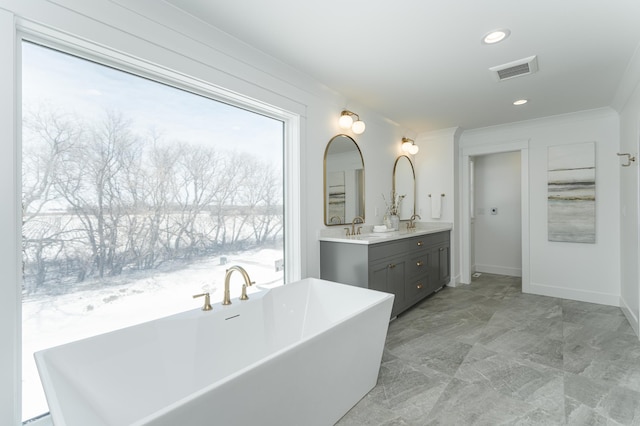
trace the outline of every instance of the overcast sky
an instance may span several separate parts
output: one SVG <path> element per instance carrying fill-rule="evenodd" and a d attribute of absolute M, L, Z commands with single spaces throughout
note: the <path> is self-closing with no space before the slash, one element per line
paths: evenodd
<path fill-rule="evenodd" d="M 282 168 L 282 122 L 151 81 L 33 44 L 24 42 L 22 53 L 22 94 L 24 107 L 31 108 L 43 104 L 48 104 L 56 109 L 71 112 L 91 121 L 103 119 L 106 111 L 119 111 L 126 118 L 132 121 L 134 129 L 142 135 L 148 135 L 152 128 L 168 142 L 180 141 L 198 144 L 213 145 L 220 149 L 251 153 L 270 162 L 278 167 Z"/>

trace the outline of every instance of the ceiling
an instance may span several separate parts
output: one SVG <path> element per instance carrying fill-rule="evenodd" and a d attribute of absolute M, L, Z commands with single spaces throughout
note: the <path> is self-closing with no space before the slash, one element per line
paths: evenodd
<path fill-rule="evenodd" d="M 262 0 L 164 0 L 310 76 L 344 96 L 349 104 L 362 105 L 416 132 L 421 132 L 458 126 L 469 129 L 607 106 L 611 105 L 620 82 L 640 41 L 640 0 L 457 0 L 403 0 L 395 2 L 363 0 L 338 1 Z M 528 57 L 537 54 L 539 71 L 533 74 L 498 82 L 488 68 Z M 495 28 L 510 28 L 511 36 L 498 44 L 486 45 L 481 43 L 482 36 Z M 530 101 L 518 108 L 511 103 L 522 97 Z"/>

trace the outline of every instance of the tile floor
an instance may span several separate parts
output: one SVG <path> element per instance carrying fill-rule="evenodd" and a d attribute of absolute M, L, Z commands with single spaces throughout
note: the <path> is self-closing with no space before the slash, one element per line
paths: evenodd
<path fill-rule="evenodd" d="M 338 422 L 339 426 L 394 425 L 640 425 L 640 342 L 619 308 L 541 296 L 522 294 L 520 278 L 483 274 L 468 286 L 445 288 L 403 314 L 390 324 L 377 386 Z"/>

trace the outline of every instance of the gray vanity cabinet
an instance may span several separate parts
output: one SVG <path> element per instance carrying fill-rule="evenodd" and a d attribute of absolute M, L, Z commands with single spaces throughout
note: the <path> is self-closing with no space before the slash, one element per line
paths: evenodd
<path fill-rule="evenodd" d="M 450 274 L 450 240 L 449 231 L 435 233 L 367 244 L 358 244 L 346 242 L 321 241 L 320 251 L 321 263 L 321 278 L 328 280 L 369 288 L 395 294 L 391 317 L 399 314 L 449 282 Z"/>
<path fill-rule="evenodd" d="M 438 252 L 437 261 L 438 281 L 441 286 L 446 285 L 450 280 L 450 245 L 448 241 L 440 244 L 437 248 Z"/>
<path fill-rule="evenodd" d="M 398 257 L 392 257 L 387 259 L 370 263 L 369 270 L 369 279 L 368 288 L 391 293 L 395 295 L 391 316 L 396 316 L 402 310 L 405 290 L 404 286 L 406 270 L 406 260 Z"/>

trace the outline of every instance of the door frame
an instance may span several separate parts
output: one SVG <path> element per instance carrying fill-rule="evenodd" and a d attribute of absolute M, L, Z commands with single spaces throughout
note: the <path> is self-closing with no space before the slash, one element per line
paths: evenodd
<path fill-rule="evenodd" d="M 522 289 L 525 294 L 530 291 L 530 228 L 529 205 L 529 139 L 524 140 L 517 140 L 501 144 L 477 146 L 462 147 L 460 151 L 461 177 L 461 254 L 461 274 L 460 281 L 464 284 L 471 284 L 471 227 L 470 182 L 469 170 L 470 166 L 470 157 L 509 152 L 520 152 L 521 170 L 521 230 L 522 252 Z"/>

